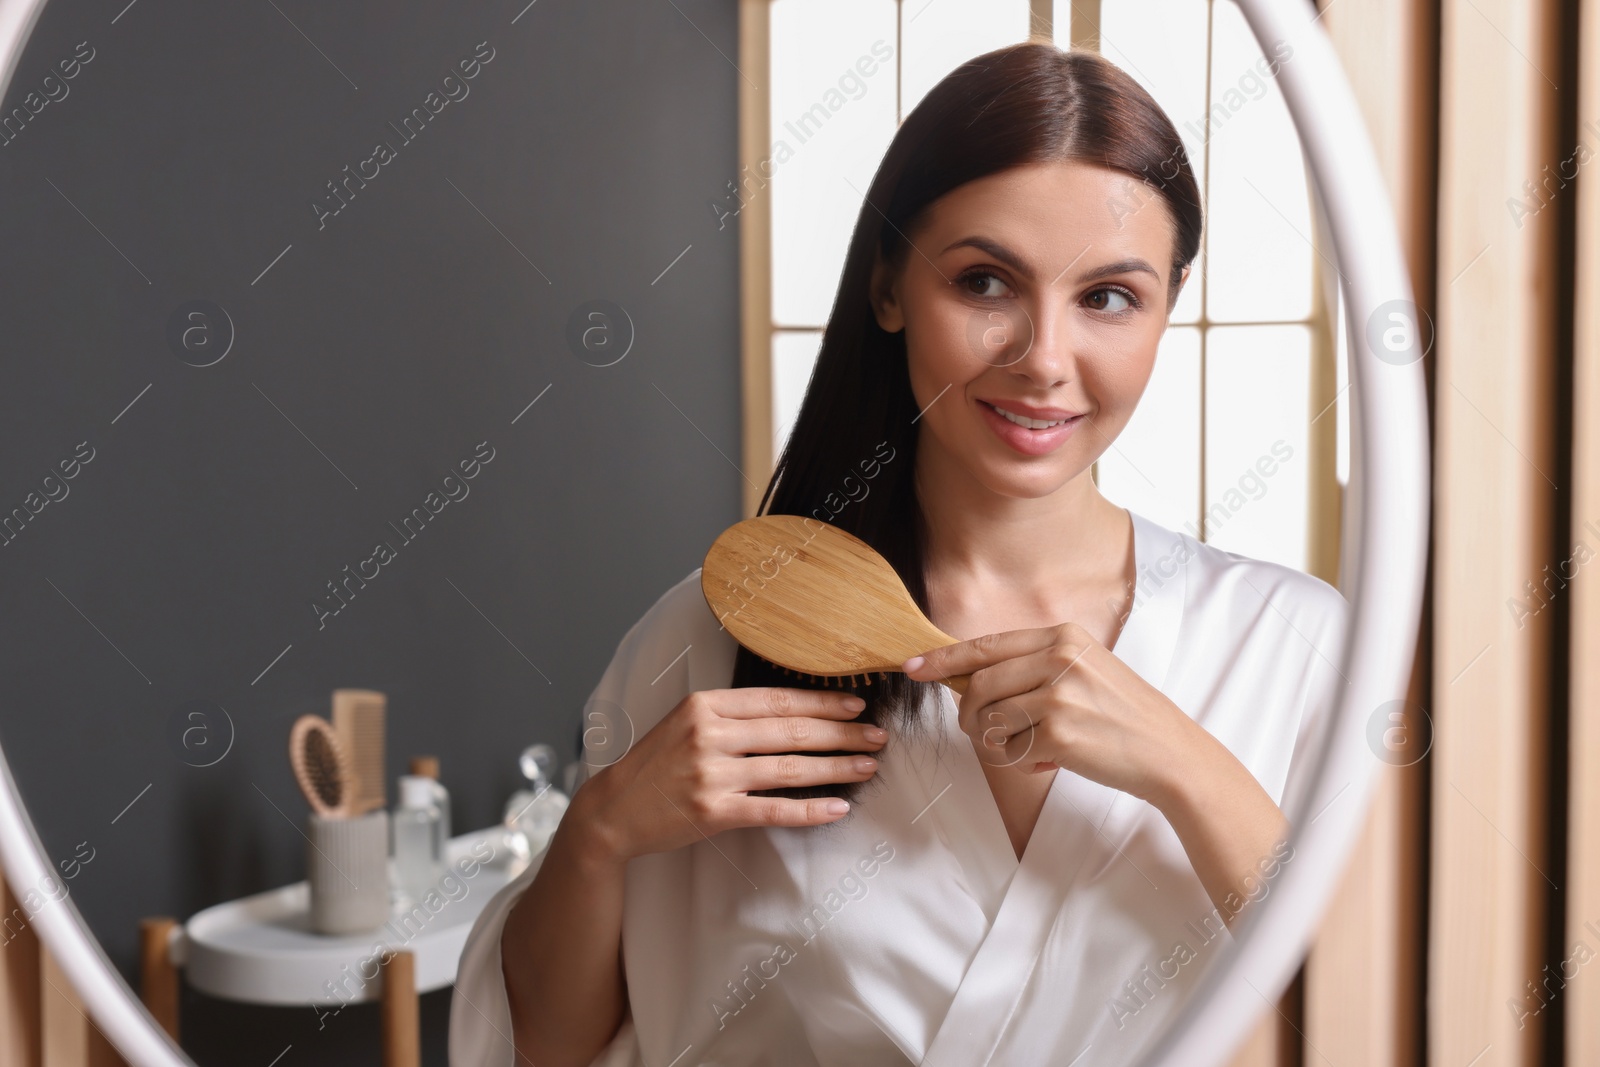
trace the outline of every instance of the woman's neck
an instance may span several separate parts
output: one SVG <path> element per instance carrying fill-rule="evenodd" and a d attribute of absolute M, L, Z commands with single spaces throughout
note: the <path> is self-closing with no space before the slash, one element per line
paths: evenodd
<path fill-rule="evenodd" d="M 1087 596 L 1099 605 L 1109 595 L 1114 599 L 1132 570 L 1131 535 L 1129 515 L 1101 495 L 1087 470 L 1047 496 L 1025 498 L 998 494 L 969 476 L 965 465 L 944 462 L 936 452 L 919 450 L 914 480 L 928 531 L 925 565 L 931 607 L 937 615 L 966 619 L 981 604 L 1009 603 L 1017 615 L 1055 618 L 1071 602 Z"/>

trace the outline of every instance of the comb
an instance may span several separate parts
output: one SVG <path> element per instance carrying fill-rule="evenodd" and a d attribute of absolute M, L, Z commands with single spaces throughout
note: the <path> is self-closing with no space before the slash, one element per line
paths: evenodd
<path fill-rule="evenodd" d="M 386 807 L 385 740 L 386 696 L 381 692 L 358 689 L 335 689 L 332 695 L 332 725 L 350 758 L 354 780 L 349 814 L 360 815 L 372 810 Z"/>
<path fill-rule="evenodd" d="M 349 807 L 352 796 L 353 774 L 349 758 L 330 722 L 318 716 L 307 714 L 298 718 L 292 725 L 289 741 L 290 760 L 294 775 L 313 811 L 324 818 L 343 818 L 350 814 Z"/>
<path fill-rule="evenodd" d="M 870 684 L 876 676 L 899 672 L 905 659 L 936 647 L 958 643 L 927 620 L 892 566 L 866 542 L 837 527 L 807 517 L 767 514 L 737 522 L 717 537 L 704 559 L 701 584 L 707 603 L 727 631 L 747 650 L 792 674 L 815 680 Z M 960 675 L 940 680 L 959 694 L 965 692 L 971 675 Z"/>

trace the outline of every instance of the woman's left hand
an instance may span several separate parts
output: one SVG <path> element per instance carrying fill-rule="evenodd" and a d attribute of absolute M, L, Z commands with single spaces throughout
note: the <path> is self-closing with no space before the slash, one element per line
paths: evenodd
<path fill-rule="evenodd" d="M 1229 925 L 1245 904 L 1264 892 L 1263 875 L 1286 839 L 1290 827 L 1278 807 L 1245 766 L 1225 746 L 1076 623 L 990 634 L 929 651 L 904 663 L 908 676 L 926 682 L 970 673 L 971 680 L 958 705 L 960 724 L 985 762 L 1037 772 L 1059 767 L 1149 802 L 1163 813 L 1184 847 L 1196 874 Z"/>
<path fill-rule="evenodd" d="M 971 680 L 959 703 L 960 724 L 986 763 L 1039 773 L 1060 767 L 1161 806 L 1175 774 L 1195 765 L 1218 742 L 1175 704 L 1076 623 L 1067 624 L 989 634 L 926 652 L 907 674 L 919 682 L 970 674 Z"/>

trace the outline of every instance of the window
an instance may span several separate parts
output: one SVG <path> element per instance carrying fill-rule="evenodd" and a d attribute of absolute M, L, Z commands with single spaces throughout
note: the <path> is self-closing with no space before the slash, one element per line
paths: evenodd
<path fill-rule="evenodd" d="M 941 77 L 973 55 L 1050 31 L 1060 46 L 1096 48 L 1143 85 L 1169 115 L 1184 141 L 1206 204 L 1206 228 L 1199 256 L 1164 337 L 1150 384 L 1130 424 L 1096 465 L 1096 479 L 1108 497 L 1163 525 L 1187 531 L 1219 547 L 1333 577 L 1332 555 L 1345 456 L 1345 416 L 1333 342 L 1338 299 L 1317 244 L 1319 229 L 1294 126 L 1272 75 L 1279 56 L 1263 54 L 1235 4 L 1203 0 L 1080 0 L 1075 4 L 1021 0 L 746 0 L 746 12 L 765 19 L 769 93 L 747 96 L 766 116 L 770 184 L 766 212 L 748 215 L 744 224 L 771 227 L 764 272 L 769 289 L 746 302 L 765 327 L 747 333 L 764 387 L 754 419 L 771 440 L 745 443 L 763 481 L 792 424 L 817 353 L 862 195 L 902 118 Z"/>

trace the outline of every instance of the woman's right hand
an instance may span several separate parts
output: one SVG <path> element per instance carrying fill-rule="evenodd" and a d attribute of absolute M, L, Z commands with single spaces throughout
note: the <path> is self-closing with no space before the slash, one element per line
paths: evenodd
<path fill-rule="evenodd" d="M 877 762 L 872 756 L 888 739 L 883 729 L 852 721 L 865 706 L 863 699 L 845 692 L 778 687 L 749 687 L 700 691 L 689 694 L 619 760 L 592 775 L 577 792 L 564 823 L 576 814 L 607 861 L 618 864 L 641 854 L 673 850 L 733 828 L 755 826 L 809 826 L 835 822 L 849 811 L 847 802 L 833 798 L 801 799 L 747 795 L 752 791 L 864 781 L 876 774 Z M 817 756 L 802 753 L 840 749 L 853 754 Z"/>

